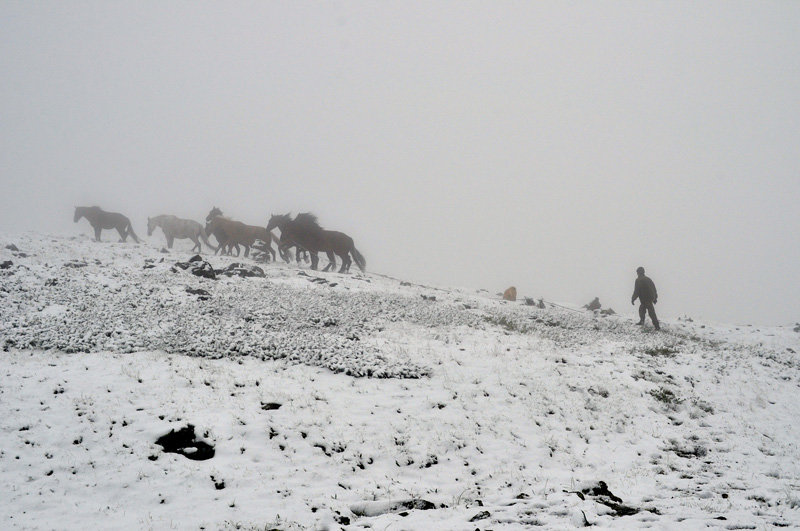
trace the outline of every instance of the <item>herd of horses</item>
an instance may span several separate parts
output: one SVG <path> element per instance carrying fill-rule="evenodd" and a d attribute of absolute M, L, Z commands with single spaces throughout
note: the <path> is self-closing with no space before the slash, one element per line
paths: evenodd
<path fill-rule="evenodd" d="M 201 241 L 216 253 L 232 255 L 234 251 L 239 255 L 240 247 L 244 247 L 244 256 L 248 258 L 251 248 L 262 249 L 271 260 L 276 261 L 276 252 L 271 245 L 275 243 L 282 259 L 288 263 L 291 259 L 290 249 L 294 247 L 297 263 L 304 255 L 311 263 L 312 269 L 317 269 L 319 262 L 319 253 L 325 253 L 329 262 L 323 271 L 333 270 L 336 265 L 336 255 L 341 260 L 340 273 L 348 272 L 354 261 L 361 271 L 365 271 L 366 262 L 363 256 L 355 247 L 352 237 L 338 231 L 326 230 L 320 226 L 315 215 L 308 213 L 300 213 L 293 219 L 290 214 L 272 215 L 265 227 L 248 225 L 225 216 L 219 208 L 213 207 L 207 216 L 205 226 L 194 220 L 182 219 L 172 215 L 160 215 L 148 219 L 148 237 L 159 226 L 167 239 L 167 246 L 171 249 L 175 239 L 190 239 L 194 244 L 193 250 L 202 251 Z M 89 207 L 76 207 L 74 217 L 76 223 L 82 218 L 86 219 L 94 229 L 96 241 L 100 241 L 101 230 L 117 229 L 122 242 L 130 235 L 138 244 L 139 239 L 134 232 L 129 218 L 119 213 L 103 211 L 99 206 Z M 208 239 L 212 234 L 217 241 L 217 246 L 212 245 Z M 272 233 L 273 229 L 280 230 L 280 238 Z"/>

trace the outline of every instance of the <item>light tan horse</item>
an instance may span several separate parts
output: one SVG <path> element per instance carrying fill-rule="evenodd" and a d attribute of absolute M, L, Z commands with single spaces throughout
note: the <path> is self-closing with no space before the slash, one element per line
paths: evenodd
<path fill-rule="evenodd" d="M 160 226 L 167 240 L 167 247 L 172 249 L 174 239 L 191 239 L 195 244 L 192 250 L 202 251 L 200 239 L 211 249 L 216 251 L 216 247 L 212 246 L 208 241 L 206 232 L 203 225 L 193 220 L 179 218 L 172 215 L 160 215 L 152 218 L 148 218 L 148 236 L 151 236 L 156 227 Z"/>
<path fill-rule="evenodd" d="M 82 218 L 86 218 L 94 229 L 95 235 L 95 240 L 99 242 L 102 230 L 116 229 L 120 235 L 122 242 L 126 241 L 128 235 L 131 235 L 135 242 L 139 244 L 139 240 L 133 230 L 129 218 L 120 213 L 111 212 L 107 212 L 96 206 L 91 207 L 75 207 L 74 222 L 76 223 Z"/>

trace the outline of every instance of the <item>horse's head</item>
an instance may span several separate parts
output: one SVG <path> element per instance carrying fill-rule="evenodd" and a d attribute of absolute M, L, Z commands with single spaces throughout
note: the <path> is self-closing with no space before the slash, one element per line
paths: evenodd
<path fill-rule="evenodd" d="M 282 232 L 284 226 L 290 219 L 290 214 L 278 215 L 272 214 L 268 222 L 266 229 L 268 232 L 276 228 L 280 229 Z"/>
<path fill-rule="evenodd" d="M 147 230 L 148 237 L 149 236 L 151 236 L 156 226 L 156 221 L 152 218 L 148 217 Z"/>
<path fill-rule="evenodd" d="M 84 214 L 83 211 L 85 207 L 75 207 L 74 218 L 74 222 L 78 222 Z"/>
<path fill-rule="evenodd" d="M 214 206 L 209 213 L 206 218 L 206 222 L 209 222 L 214 218 L 222 215 L 222 211 L 218 207 Z"/>

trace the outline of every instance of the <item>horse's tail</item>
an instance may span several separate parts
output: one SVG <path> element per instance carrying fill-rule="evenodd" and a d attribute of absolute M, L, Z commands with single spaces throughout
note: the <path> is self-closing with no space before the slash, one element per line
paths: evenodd
<path fill-rule="evenodd" d="M 137 236 L 133 230 L 132 225 L 129 219 L 128 218 L 127 229 L 126 227 L 127 233 L 128 235 L 132 236 L 134 240 L 136 243 L 140 243 L 140 242 Z"/>
<path fill-rule="evenodd" d="M 362 272 L 365 272 L 366 261 L 362 254 L 353 246 L 350 251 L 357 265 Z"/>
<path fill-rule="evenodd" d="M 205 244 L 210 248 L 216 252 L 218 248 L 209 243 L 205 229 L 202 225 L 200 225 L 199 232 L 200 237 Z"/>

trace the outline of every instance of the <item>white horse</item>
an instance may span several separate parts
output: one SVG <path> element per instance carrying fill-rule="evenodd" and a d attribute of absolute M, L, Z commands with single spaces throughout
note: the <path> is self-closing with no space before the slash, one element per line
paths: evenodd
<path fill-rule="evenodd" d="M 200 239 L 210 248 L 216 251 L 216 248 L 209 243 L 207 239 L 207 235 L 203 225 L 193 220 L 182 219 L 172 215 L 160 215 L 152 218 L 148 218 L 148 236 L 152 235 L 153 232 L 157 226 L 161 228 L 167 240 L 167 247 L 172 248 L 174 239 L 191 239 L 195 245 L 192 250 L 197 249 L 198 253 L 202 250 Z"/>

